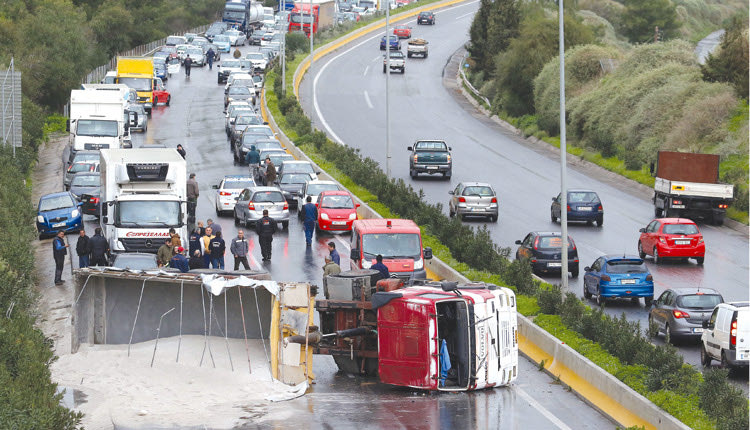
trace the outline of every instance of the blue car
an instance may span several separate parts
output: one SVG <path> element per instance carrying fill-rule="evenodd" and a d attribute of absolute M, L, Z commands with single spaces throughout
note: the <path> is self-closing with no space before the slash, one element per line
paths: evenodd
<path fill-rule="evenodd" d="M 230 52 L 231 46 L 231 41 L 229 37 L 225 35 L 216 35 L 213 40 L 212 43 L 218 48 L 219 52 Z"/>
<path fill-rule="evenodd" d="M 595 222 L 599 228 L 603 225 L 603 218 L 604 214 L 602 202 L 596 192 L 589 190 L 568 190 L 567 195 L 567 221 L 584 221 L 590 224 Z M 561 217 L 561 193 L 557 197 L 552 197 L 551 214 L 551 222 L 558 222 Z"/>
<path fill-rule="evenodd" d="M 168 80 L 168 76 L 166 63 L 165 59 L 154 57 L 153 63 L 154 65 L 154 75 L 159 78 L 160 78 L 164 81 Z"/>
<path fill-rule="evenodd" d="M 80 209 L 81 203 L 79 203 L 71 192 L 60 192 L 45 195 L 40 198 L 38 206 L 37 227 L 40 239 L 46 236 L 53 236 L 59 231 L 72 232 L 76 232 L 83 228 L 82 214 Z"/>
<path fill-rule="evenodd" d="M 608 298 L 630 298 L 636 303 L 642 296 L 646 307 L 650 307 L 653 300 L 654 290 L 653 278 L 645 264 L 644 260 L 637 256 L 621 255 L 623 256 L 607 255 L 598 258 L 590 267 L 585 267 L 584 284 L 584 298 L 589 299 L 595 294 L 598 305 L 602 305 Z"/>
<path fill-rule="evenodd" d="M 390 50 L 401 50 L 401 42 L 398 36 L 394 35 L 391 35 L 389 40 L 390 46 Z M 384 35 L 381 39 L 380 44 L 380 50 L 385 50 L 385 37 Z"/>

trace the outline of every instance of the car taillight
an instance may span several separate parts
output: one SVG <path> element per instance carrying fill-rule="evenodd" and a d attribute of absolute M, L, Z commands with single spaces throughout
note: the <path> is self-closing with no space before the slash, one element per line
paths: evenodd
<path fill-rule="evenodd" d="M 98 204 L 99 202 L 99 198 L 97 197 L 92 197 L 90 200 L 91 203 L 94 204 Z"/>
<path fill-rule="evenodd" d="M 672 203 L 675 205 L 680 205 L 682 204 L 681 200 L 678 200 L 674 199 Z"/>
<path fill-rule="evenodd" d="M 72 164 L 68 166 L 67 171 L 70 172 L 73 166 Z"/>
<path fill-rule="evenodd" d="M 673 317 L 676 318 L 689 318 L 689 314 L 685 312 L 678 310 L 673 310 Z"/>
<path fill-rule="evenodd" d="M 720 204 L 719 203 L 718 208 L 725 209 L 729 208 L 728 207 L 728 205 L 726 204 Z"/>
<path fill-rule="evenodd" d="M 603 206 L 600 204 L 598 207 L 598 211 L 602 211 L 603 210 Z"/>
<path fill-rule="evenodd" d="M 606 275 L 602 275 L 601 278 L 602 281 L 611 281 L 611 280 L 610 276 Z"/>
<path fill-rule="evenodd" d="M 497 203 L 497 199 L 498 198 L 494 197 L 491 199 L 491 203 Z"/>
<path fill-rule="evenodd" d="M 254 202 L 250 201 L 249 203 L 248 201 L 248 209 L 251 210 L 255 210 Z"/>
<path fill-rule="evenodd" d="M 221 196 L 227 196 L 231 195 L 231 193 L 223 191 L 220 191 L 219 194 Z"/>
<path fill-rule="evenodd" d="M 569 237 L 568 239 L 569 241 L 569 245 L 572 249 L 576 249 L 576 247 L 575 243 L 572 238 Z"/>
<path fill-rule="evenodd" d="M 698 239 L 698 243 L 703 243 L 704 241 L 704 240 L 702 236 L 699 236 Z"/>
<path fill-rule="evenodd" d="M 459 197 L 458 201 L 461 203 L 465 203 L 466 201 L 467 200 L 463 197 Z"/>
<path fill-rule="evenodd" d="M 736 319 L 732 321 L 730 333 L 730 344 L 732 345 L 736 345 L 737 326 L 737 322 Z"/>
<path fill-rule="evenodd" d="M 538 249 L 539 237 L 538 235 L 535 239 L 533 246 L 533 247 L 535 250 Z"/>
<path fill-rule="evenodd" d="M 288 202 L 285 201 L 284 203 L 283 210 L 288 210 L 289 207 Z"/>
<path fill-rule="evenodd" d="M 653 281 L 653 277 L 650 273 L 648 276 L 647 274 L 646 280 L 649 281 Z"/>
<path fill-rule="evenodd" d="M 571 210 L 571 209 L 570 205 L 567 205 L 567 211 L 570 212 Z"/>

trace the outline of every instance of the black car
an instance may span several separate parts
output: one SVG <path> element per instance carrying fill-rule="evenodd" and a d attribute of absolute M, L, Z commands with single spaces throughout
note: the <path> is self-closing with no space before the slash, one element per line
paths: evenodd
<path fill-rule="evenodd" d="M 422 11 L 418 16 L 417 20 L 417 24 L 427 24 L 434 25 L 435 23 L 435 16 L 433 12 L 431 11 Z"/>
<path fill-rule="evenodd" d="M 235 140 L 234 149 L 234 160 L 240 164 L 245 164 L 245 158 L 250 149 L 252 145 L 255 145 L 256 141 L 268 139 L 268 136 L 264 133 L 249 133 L 243 133 L 240 138 Z"/>
<path fill-rule="evenodd" d="M 88 193 L 84 193 L 81 197 L 81 201 L 82 205 L 81 209 L 84 214 L 91 215 L 99 217 L 100 213 L 100 191 L 96 190 Z"/>
<path fill-rule="evenodd" d="M 279 177 L 275 184 L 281 189 L 284 196 L 290 206 L 296 207 L 300 194 L 306 183 L 311 180 L 311 176 L 306 173 L 287 173 L 279 176 Z"/>
<path fill-rule="evenodd" d="M 250 35 L 248 39 L 248 43 L 251 45 L 261 45 L 261 42 L 265 33 L 264 33 L 260 31 L 255 31 Z"/>
<path fill-rule="evenodd" d="M 533 272 L 537 274 L 546 273 L 560 273 L 562 268 L 561 257 L 562 240 L 561 233 L 557 232 L 531 232 L 522 240 L 516 240 L 515 244 L 520 245 L 516 253 L 516 259 L 526 259 L 531 263 Z M 578 277 L 579 273 L 579 262 L 577 250 L 575 243 L 572 238 L 568 237 L 568 269 L 574 278 Z"/>

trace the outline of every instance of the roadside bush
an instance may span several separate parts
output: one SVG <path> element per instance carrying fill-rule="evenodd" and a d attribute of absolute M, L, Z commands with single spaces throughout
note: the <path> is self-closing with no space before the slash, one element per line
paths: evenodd
<path fill-rule="evenodd" d="M 727 378 L 729 371 L 725 369 L 715 368 L 711 368 L 703 371 L 703 377 L 704 383 L 700 385 L 698 391 L 700 406 L 709 416 L 718 417 L 717 424 L 717 429 L 737 429 L 742 428 L 748 424 L 748 404 L 746 396 L 740 389 L 728 383 Z"/>
<path fill-rule="evenodd" d="M 285 39 L 286 43 L 286 47 L 287 55 L 291 54 L 300 53 L 305 53 L 309 51 L 309 40 L 304 33 L 300 32 L 293 32 L 287 34 Z M 287 59 L 288 62 L 292 60 Z"/>
<path fill-rule="evenodd" d="M 562 306 L 563 298 L 560 285 L 554 284 L 546 288 L 540 289 L 537 296 L 537 302 L 542 313 L 550 315 L 558 315 Z"/>

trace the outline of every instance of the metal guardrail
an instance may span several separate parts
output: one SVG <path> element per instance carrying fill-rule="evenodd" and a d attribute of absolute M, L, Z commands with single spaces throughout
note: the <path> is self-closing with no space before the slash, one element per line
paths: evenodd
<path fill-rule="evenodd" d="M 461 77 L 463 81 L 474 95 L 479 98 L 485 102 L 487 106 L 491 108 L 491 104 L 488 98 L 484 96 L 474 87 L 470 81 L 466 76 L 464 70 L 464 66 L 467 56 L 468 52 L 466 52 L 463 57 L 460 63 L 459 70 Z"/>

